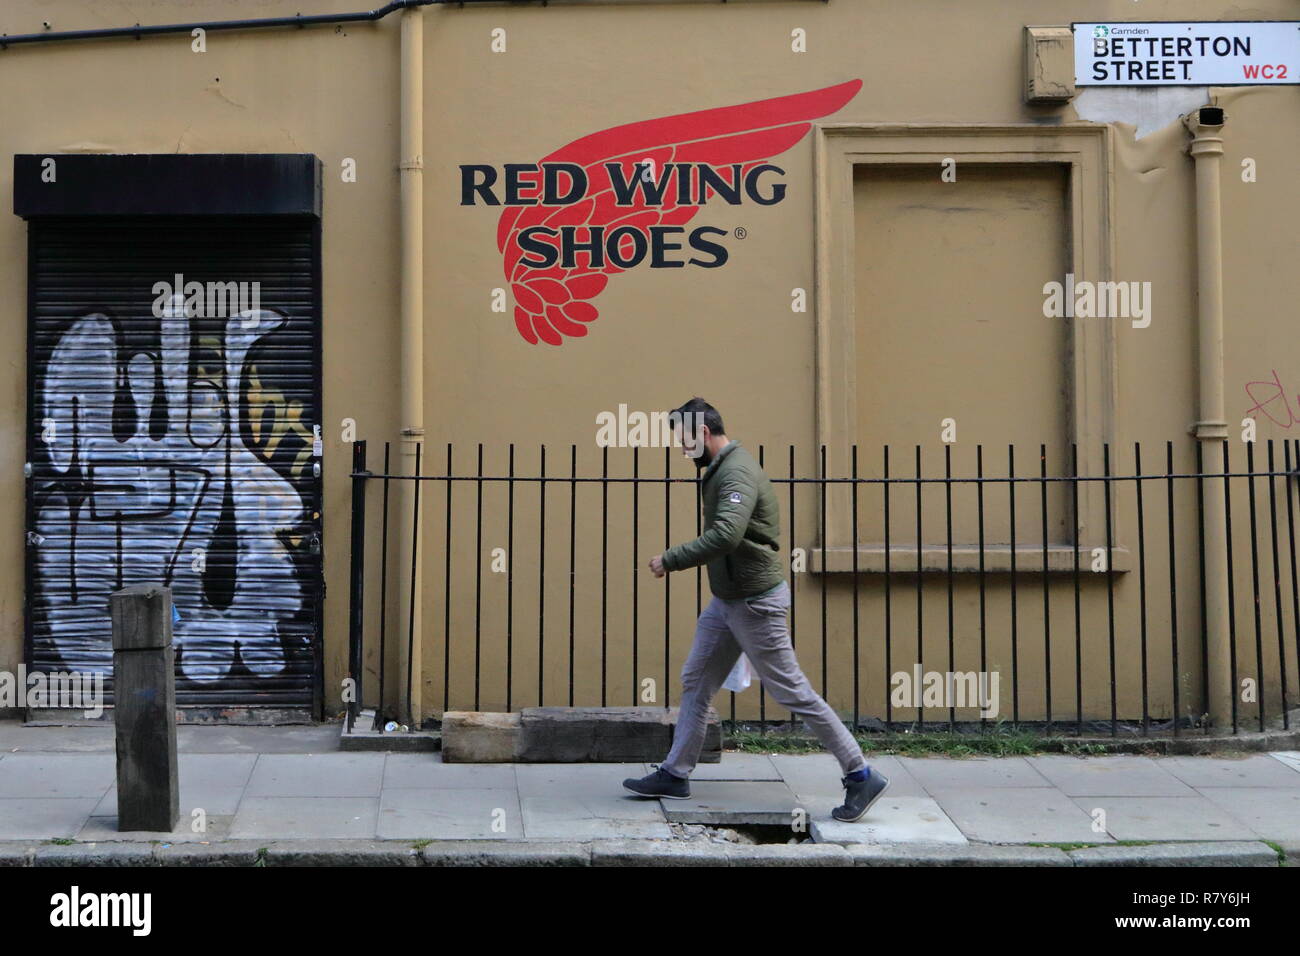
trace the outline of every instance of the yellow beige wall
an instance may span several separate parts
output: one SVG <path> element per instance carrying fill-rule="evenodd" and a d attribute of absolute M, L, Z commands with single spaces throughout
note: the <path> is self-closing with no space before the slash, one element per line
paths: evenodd
<path fill-rule="evenodd" d="M 576 138 L 628 122 L 789 94 L 861 78 L 864 89 L 828 122 L 1063 125 L 1080 121 L 1074 107 L 1024 104 L 1023 27 L 1139 16 L 1132 3 L 1047 0 L 969 3 L 812 2 L 636 3 L 431 8 L 425 12 L 425 456 L 441 471 L 451 441 L 458 472 L 474 467 L 474 444 L 484 442 L 486 472 L 504 474 L 507 442 L 516 442 L 519 473 L 536 473 L 539 445 L 549 445 L 548 474 L 568 474 L 570 444 L 576 444 L 580 473 L 599 474 L 594 416 L 605 409 L 664 409 L 698 392 L 722 408 L 733 435 L 774 455 L 784 476 L 791 444 L 801 473 L 815 469 L 815 311 L 791 313 L 791 289 L 814 289 L 814 156 L 811 136 L 777 158 L 789 187 L 785 201 L 771 207 L 707 205 L 694 221 L 748 232 L 723 269 L 631 270 L 609 282 L 588 335 L 557 348 L 526 343 L 491 298 L 504 283 L 495 237 L 499 210 L 459 204 L 459 164 L 533 162 Z M 349 416 L 373 443 L 397 438 L 397 141 L 398 17 L 377 24 L 209 35 L 207 54 L 192 54 L 187 37 L 39 45 L 0 52 L 0 152 L 313 152 L 325 162 L 323 278 L 327 598 L 326 699 L 332 710 L 346 666 L 348 455 L 337 424 Z M 1114 278 L 1152 282 L 1155 310 L 1150 329 L 1116 325 L 1116 442 L 1127 465 L 1132 441 L 1180 443 L 1196 414 L 1194 186 L 1185 130 L 1175 121 L 1142 138 L 1117 114 L 1112 141 Z M 1214 89 L 1228 113 L 1223 183 L 1227 417 L 1232 431 L 1250 406 L 1244 385 L 1278 374 L 1298 401 L 1300 358 L 1294 335 L 1300 205 L 1294 166 L 1300 143 L 1300 88 Z M 696 595 L 692 576 L 674 581 L 666 663 L 662 585 L 637 570 L 662 542 L 662 488 L 643 490 L 640 550 L 633 564 L 628 486 L 610 490 L 609 578 L 619 586 L 608 612 L 609 704 L 632 702 L 633 677 L 673 682 L 689 642 Z M 22 479 L 25 384 L 25 225 L 12 215 L 0 227 L 0 326 L 9 341 L 1 416 L 8 453 L 0 484 L 0 666 L 14 667 L 22 652 Z M 352 10 L 349 0 L 200 2 L 59 5 L 54 29 Z M 517 490 L 513 707 L 537 702 L 537 581 L 536 486 Z M 577 702 L 599 703 L 599 486 L 578 491 Z M 568 488 L 548 491 L 547 580 L 545 702 L 568 702 Z M 473 706 L 474 488 L 457 486 L 454 513 L 451 706 Z M 444 707 L 443 488 L 426 500 L 425 711 Z M 504 582 L 483 556 L 483 709 L 504 706 Z M 862 580 L 862 712 L 883 712 L 880 581 Z M 1073 707 L 1073 592 L 1053 595 L 1054 664 L 1054 714 Z M 1026 353 L 1008 351 L 961 372 L 993 389 L 1015 388 L 1050 318 L 1024 312 Z M 820 577 L 799 576 L 797 616 L 800 657 L 821 688 Z M 927 669 L 947 660 L 947 597 L 940 582 L 925 605 Z M 1143 19 L 1226 19 L 1240 15 L 1225 2 L 1144 2 Z M 852 643 L 844 602 L 849 575 L 830 580 L 829 659 L 845 660 Z M 959 667 L 978 662 L 977 591 L 958 586 Z M 1041 717 L 1041 637 L 1020 652 L 1023 716 Z M 0 31 L 35 32 L 53 13 L 46 2 L 12 0 L 0 15 Z M 895 583 L 893 670 L 911 667 L 916 627 Z M 1116 580 L 1121 646 L 1135 641 L 1136 574 Z M 1020 580 L 1021 628 L 1040 636 L 1041 579 Z M 504 546 L 503 489 L 490 487 L 483 548 Z M 839 710 L 852 709 L 852 672 L 830 662 L 827 689 Z M 1193 510 L 1181 503 L 1180 575 L 1195 571 Z M 694 527 L 689 490 L 674 490 L 673 541 Z M 638 664 L 627 657 L 632 612 L 623 597 L 639 572 Z M 1199 650 L 1184 630 L 1184 693 L 1199 692 Z M 815 546 L 812 498 L 800 502 L 794 546 Z M 1009 686 L 1010 639 L 1000 622 L 989 651 Z M 1120 678 L 1121 711 L 1130 716 L 1142 706 L 1131 667 Z M 1109 714 L 1108 686 L 1093 680 L 1085 690 L 1089 715 Z M 1295 17 L 1292 3 L 1266 0 L 1250 10 L 1254 19 Z M 1260 439 L 1300 436 L 1278 407 L 1279 424 L 1261 419 Z M 1193 586 L 1180 589 L 1180 627 L 1192 628 L 1198 606 Z M 1153 632 L 1168 633 L 1167 586 L 1151 607 Z M 989 582 L 990 621 L 1009 600 L 1005 579 Z M 664 474 L 662 450 L 641 451 L 642 474 Z M 940 462 L 937 425 L 911 439 Z M 1237 173 L 1245 156 L 1257 161 L 1258 183 L 1243 183 Z M 341 182 L 340 162 L 357 159 L 357 183 Z M 1091 581 L 1088 608 L 1105 607 L 1104 586 Z M 12 194 L 12 165 L 0 162 L 0 193 Z M 806 30 L 808 53 L 791 52 L 791 30 Z M 833 449 L 831 472 L 846 473 L 846 453 Z M 691 466 L 673 456 L 670 473 L 689 478 Z M 626 475 L 630 453 L 620 451 L 610 468 Z M 505 29 L 506 53 L 491 50 L 496 28 Z"/>

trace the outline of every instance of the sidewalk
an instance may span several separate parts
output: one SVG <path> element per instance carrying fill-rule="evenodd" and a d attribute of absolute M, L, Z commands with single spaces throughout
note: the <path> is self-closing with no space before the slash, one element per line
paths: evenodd
<path fill-rule="evenodd" d="M 1277 855 L 1263 840 L 1281 846 L 1291 861 L 1300 860 L 1300 751 L 1236 757 L 1045 756 L 984 759 L 873 757 L 870 764 L 891 778 L 890 790 L 861 823 L 838 824 L 828 814 L 841 798 L 837 766 L 829 755 L 724 754 L 721 764 L 700 766 L 692 780 L 693 800 L 645 801 L 622 792 L 621 779 L 650 772 L 646 764 L 442 764 L 439 755 L 338 752 L 338 727 L 179 727 L 181 819 L 175 833 L 117 832 L 113 727 L 30 728 L 8 720 L 0 726 L 0 863 L 114 860 L 125 864 L 191 860 L 227 851 L 240 862 L 296 856 L 300 862 L 472 862 L 504 858 L 527 862 L 607 862 L 776 861 L 821 863 L 1110 863 L 1191 862 L 1277 864 Z M 685 823 L 715 827 L 790 826 L 796 807 L 805 809 L 812 844 L 735 846 Z M 1096 844 L 1104 849 L 1025 847 L 1031 844 Z"/>

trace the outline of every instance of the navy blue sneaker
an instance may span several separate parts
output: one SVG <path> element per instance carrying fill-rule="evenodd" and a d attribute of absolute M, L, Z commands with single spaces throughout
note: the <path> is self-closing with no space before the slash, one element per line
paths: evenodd
<path fill-rule="evenodd" d="M 841 780 L 846 790 L 845 804 L 832 809 L 832 819 L 842 822 L 856 822 L 864 817 L 870 808 L 886 790 L 890 780 L 877 771 L 871 770 L 866 780 L 854 781 L 846 777 Z"/>
<path fill-rule="evenodd" d="M 685 778 L 676 777 L 658 767 L 654 772 L 642 778 L 628 778 L 623 781 L 624 789 L 639 796 L 673 799 L 690 799 L 689 781 Z"/>

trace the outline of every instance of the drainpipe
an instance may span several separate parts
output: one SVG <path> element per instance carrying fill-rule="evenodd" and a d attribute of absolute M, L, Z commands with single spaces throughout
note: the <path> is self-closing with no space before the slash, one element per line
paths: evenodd
<path fill-rule="evenodd" d="M 1228 434 L 1225 412 L 1220 168 L 1223 151 L 1223 110 L 1217 107 L 1204 107 L 1184 117 L 1184 125 L 1192 136 L 1189 152 L 1195 163 L 1196 188 L 1199 417 L 1191 431 L 1202 445 L 1204 469 L 1209 473 L 1221 467 Z M 1203 516 L 1205 540 L 1205 592 L 1208 710 L 1214 728 L 1220 732 L 1231 726 L 1235 691 L 1231 659 L 1225 493 L 1227 478 L 1207 480 Z"/>
<path fill-rule="evenodd" d="M 423 10 L 413 5 L 401 14 L 399 175 L 400 179 L 400 393 L 399 473 L 414 475 L 417 455 L 423 444 L 423 332 L 423 179 Z M 402 712 L 404 721 L 417 730 L 422 716 L 422 564 L 415 518 L 416 482 L 399 482 L 399 566 L 401 570 L 399 640 L 409 641 L 409 653 L 399 656 L 407 661 L 399 686 L 406 691 Z"/>

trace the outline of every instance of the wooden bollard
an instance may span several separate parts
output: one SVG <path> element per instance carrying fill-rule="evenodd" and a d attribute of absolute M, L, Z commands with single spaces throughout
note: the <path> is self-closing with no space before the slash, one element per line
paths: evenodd
<path fill-rule="evenodd" d="M 154 585 L 134 585 L 110 595 L 114 669 L 114 711 L 116 732 L 118 831 L 173 831 L 179 819 L 179 795 L 172 626 L 173 606 L 170 588 Z"/>

